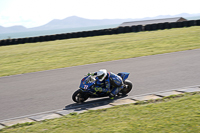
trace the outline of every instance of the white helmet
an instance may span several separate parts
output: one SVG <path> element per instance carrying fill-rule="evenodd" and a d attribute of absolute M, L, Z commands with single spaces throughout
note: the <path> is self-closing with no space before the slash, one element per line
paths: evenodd
<path fill-rule="evenodd" d="M 103 81 L 107 75 L 107 70 L 105 69 L 101 69 L 97 72 L 97 76 L 99 80 L 99 81 Z"/>

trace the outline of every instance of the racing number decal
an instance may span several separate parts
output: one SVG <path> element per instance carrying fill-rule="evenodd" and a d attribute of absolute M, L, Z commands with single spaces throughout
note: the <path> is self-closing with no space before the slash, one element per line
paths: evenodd
<path fill-rule="evenodd" d="M 87 89 L 88 87 L 88 85 L 84 85 L 84 89 Z"/>

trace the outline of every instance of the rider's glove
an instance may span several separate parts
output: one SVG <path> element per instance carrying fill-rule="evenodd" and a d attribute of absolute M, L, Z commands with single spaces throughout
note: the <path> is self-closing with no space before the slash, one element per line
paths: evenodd
<path fill-rule="evenodd" d="M 94 76 L 94 74 L 92 73 L 88 73 L 87 76 L 91 76 L 90 75 Z"/>

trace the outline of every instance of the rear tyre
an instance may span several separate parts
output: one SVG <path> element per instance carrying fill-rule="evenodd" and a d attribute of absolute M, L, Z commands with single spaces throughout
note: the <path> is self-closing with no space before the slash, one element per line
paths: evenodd
<path fill-rule="evenodd" d="M 121 91 L 122 95 L 126 95 L 127 94 L 132 90 L 132 86 L 133 86 L 131 81 L 127 80 L 125 80 L 124 83 L 126 87 L 124 87 Z"/>
<path fill-rule="evenodd" d="M 78 91 L 74 92 L 73 96 L 72 94 L 72 99 L 74 102 L 81 103 L 87 100 L 89 96 L 85 95 L 81 90 L 76 90 Z"/>

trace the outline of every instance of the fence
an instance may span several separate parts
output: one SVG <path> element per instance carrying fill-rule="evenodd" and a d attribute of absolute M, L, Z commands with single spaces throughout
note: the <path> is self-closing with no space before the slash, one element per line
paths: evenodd
<path fill-rule="evenodd" d="M 200 20 L 191 20 L 187 21 L 179 22 L 166 23 L 162 23 L 143 25 L 145 26 L 140 25 L 128 27 L 129 26 L 123 27 L 114 28 L 97 30 L 87 31 L 77 32 L 58 34 L 50 35 L 33 37 L 21 38 L 14 39 L 10 39 L 0 40 L 0 46 L 12 45 L 28 43 L 42 42 L 46 41 L 50 41 L 66 39 L 74 38 L 87 37 L 95 36 L 108 35 L 125 33 L 134 32 L 146 31 L 161 30 L 165 29 L 178 28 L 194 26 L 200 26 Z"/>

